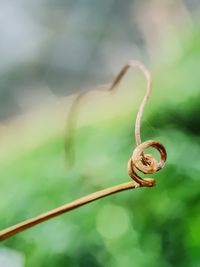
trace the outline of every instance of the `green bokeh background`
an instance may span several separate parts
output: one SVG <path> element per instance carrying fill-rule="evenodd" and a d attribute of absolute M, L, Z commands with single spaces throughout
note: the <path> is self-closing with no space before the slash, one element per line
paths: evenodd
<path fill-rule="evenodd" d="M 157 186 L 153 188 L 146 188 L 120 193 L 98 201 L 51 220 L 17 235 L 1 243 L 0 248 L 9 248 L 19 252 L 25 259 L 24 267 L 39 266 L 47 267 L 66 266 L 76 267 L 80 266 L 141 267 L 145 266 L 159 267 L 184 266 L 196 267 L 200 266 L 200 163 L 200 115 L 200 25 L 195 21 L 195 26 L 191 28 L 180 28 L 179 39 L 181 45 L 181 54 L 177 55 L 177 51 L 172 44 L 176 38 L 176 34 L 171 34 L 170 42 L 163 44 L 163 51 L 158 55 L 163 59 L 152 62 L 151 66 L 154 84 L 152 96 L 145 111 L 142 127 L 142 140 L 154 139 L 158 140 L 165 145 L 168 155 L 166 167 L 161 171 L 152 176 L 157 180 Z M 49 137 L 48 132 L 52 119 L 38 118 L 39 123 L 46 123 L 47 137 L 32 149 L 8 151 L 5 158 L 1 157 L 0 168 L 1 183 L 0 188 L 0 229 L 4 228 L 27 218 L 34 216 L 92 192 L 123 182 L 130 181 L 127 172 L 127 162 L 134 147 L 133 123 L 135 114 L 143 94 L 144 86 L 141 79 L 136 82 L 138 88 L 135 93 L 131 88 L 135 87 L 130 70 L 129 79 L 124 82 L 124 95 L 119 106 L 117 101 L 111 105 L 115 115 L 110 118 L 101 118 L 103 108 L 98 106 L 95 112 L 99 118 L 77 128 L 75 135 L 75 163 L 71 166 L 67 166 L 64 157 L 64 130 Z M 109 110 L 109 104 L 110 99 L 105 107 L 104 116 Z M 128 105 L 131 112 L 120 112 Z M 5 141 L 4 146 L 9 146 L 9 136 Z M 34 139 L 34 133 L 28 136 L 29 140 Z M 88 103 L 87 111 L 91 114 L 91 108 Z M 126 93 L 131 100 L 126 102 Z M 132 106 L 132 97 L 135 102 Z M 34 126 L 37 127 L 37 119 Z"/>

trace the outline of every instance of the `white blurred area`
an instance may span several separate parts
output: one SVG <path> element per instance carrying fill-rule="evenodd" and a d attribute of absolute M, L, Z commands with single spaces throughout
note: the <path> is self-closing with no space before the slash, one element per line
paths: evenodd
<path fill-rule="evenodd" d="M 0 3 L 0 29 L 1 33 L 0 48 L 0 56 L 1 60 L 0 69 L 1 72 L 5 72 L 14 65 L 19 63 L 34 56 L 34 51 L 35 53 L 41 43 L 43 35 L 42 29 L 40 29 L 36 23 L 31 18 L 22 5 L 23 1 L 10 1 L 2 0 Z"/>
<path fill-rule="evenodd" d="M 24 267 L 25 265 L 25 259 L 23 255 L 21 253 L 11 249 L 9 249 L 5 247 L 0 247 L 0 267 Z"/>
<path fill-rule="evenodd" d="M 160 1 L 152 0 L 148 1 L 128 0 L 123 2 L 119 0 L 104 0 L 100 1 L 86 0 L 51 1 L 45 0 L 35 1 L 15 0 L 1 0 L 0 5 L 0 29 L 1 33 L 0 42 L 0 122 L 4 121 L 33 110 L 48 102 L 57 101 L 57 97 L 66 96 L 88 87 L 94 88 L 99 84 L 110 82 L 122 66 L 132 59 L 140 60 L 149 66 L 168 58 L 164 43 L 169 48 L 169 35 L 173 34 L 173 41 L 174 55 L 181 55 L 181 41 L 177 29 L 181 29 L 181 25 L 193 28 L 193 21 L 199 15 L 200 5 L 199 1 L 180 0 L 176 1 L 166 0 Z M 160 54 L 166 54 L 165 59 Z"/>

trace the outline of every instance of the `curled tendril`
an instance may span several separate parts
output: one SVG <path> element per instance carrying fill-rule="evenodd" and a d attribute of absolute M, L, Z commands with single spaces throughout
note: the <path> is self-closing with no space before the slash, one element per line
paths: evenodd
<path fill-rule="evenodd" d="M 129 161 L 128 162 L 128 172 L 129 176 L 141 186 L 144 186 L 151 187 L 155 185 L 155 180 L 151 178 L 147 178 L 143 179 L 144 178 L 139 177 L 135 170 L 136 169 L 145 174 L 151 174 L 156 172 L 160 170 L 164 167 L 167 156 L 166 150 L 165 149 L 163 145 L 157 141 L 151 140 L 149 140 L 142 143 L 135 148 Z M 144 148 L 145 149 L 150 147 L 154 147 L 153 148 L 157 149 L 160 154 L 160 160 L 159 162 L 151 155 L 144 152 Z"/>
<path fill-rule="evenodd" d="M 131 61 L 125 65 L 117 75 L 111 84 L 106 86 L 106 85 L 97 88 L 97 90 L 101 89 L 101 92 L 107 93 L 115 91 L 125 75 L 130 68 L 138 68 L 144 75 L 146 79 L 147 83 L 146 88 L 146 92 L 141 103 L 137 113 L 135 124 L 135 139 L 137 147 L 134 150 L 130 160 L 128 162 L 128 173 L 131 178 L 137 182 L 141 186 L 146 186 L 150 187 L 155 185 L 155 180 L 151 178 L 142 179 L 137 175 L 135 168 L 145 174 L 151 174 L 158 171 L 163 168 L 167 157 L 166 151 L 163 145 L 156 141 L 150 140 L 142 143 L 140 131 L 141 131 L 141 121 L 144 111 L 145 107 L 150 96 L 152 91 L 152 80 L 151 75 L 148 69 L 141 63 L 137 61 Z M 68 118 L 68 129 L 66 138 L 65 143 L 65 151 L 69 158 L 73 156 L 73 139 L 75 130 L 76 120 L 77 115 L 80 107 L 80 104 L 86 95 L 92 91 L 86 91 L 79 94 L 72 105 Z M 153 156 L 145 153 L 144 150 L 149 147 L 153 147 L 159 151 L 161 159 L 159 163 L 157 161 Z M 107 88 L 106 90 L 102 90 L 102 87 Z"/>
<path fill-rule="evenodd" d="M 25 221 L 0 231 L 0 241 L 8 238 L 27 229 L 50 219 L 57 216 L 70 211 L 79 207 L 106 196 L 119 192 L 143 186 L 150 187 L 155 186 L 155 180 L 151 178 L 147 178 L 143 179 L 136 173 L 136 169 L 145 174 L 151 174 L 156 172 L 163 168 L 167 157 L 166 151 L 163 145 L 157 141 L 152 140 L 146 141 L 142 143 L 140 135 L 141 121 L 145 106 L 151 93 L 152 85 L 151 77 L 150 73 L 146 67 L 139 62 L 135 61 L 132 61 L 125 65 L 116 77 L 111 85 L 108 89 L 108 91 L 114 91 L 114 90 L 120 82 L 126 73 L 128 69 L 132 67 L 136 67 L 140 69 L 146 77 L 147 83 L 146 93 L 142 101 L 137 114 L 135 125 L 135 137 L 137 146 L 133 152 L 131 157 L 128 163 L 128 174 L 134 181 L 129 182 L 110 187 L 103 190 L 98 191 L 76 200 L 69 203 L 63 205 L 57 208 Z M 68 122 L 69 130 L 66 142 L 66 151 L 70 152 L 67 144 L 72 143 L 72 137 L 74 133 L 74 129 L 76 124 L 74 120 L 78 112 L 78 109 L 81 101 L 84 97 L 87 92 L 85 92 L 78 95 L 72 106 L 71 111 L 69 114 L 69 120 Z M 151 147 L 152 147 L 159 151 L 160 156 L 160 160 L 159 162 L 151 155 L 144 152 L 145 149 Z"/>

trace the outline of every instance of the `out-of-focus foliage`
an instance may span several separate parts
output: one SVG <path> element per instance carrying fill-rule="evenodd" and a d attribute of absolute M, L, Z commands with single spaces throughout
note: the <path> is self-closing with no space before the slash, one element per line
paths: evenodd
<path fill-rule="evenodd" d="M 200 166 L 199 162 L 200 146 L 200 74 L 200 28 L 197 24 L 196 27 L 184 29 L 178 40 L 182 45 L 177 46 L 177 35 L 171 36 L 170 40 L 160 53 L 161 58 L 152 64 L 154 84 L 154 91 L 144 115 L 144 122 L 142 128 L 142 140 L 153 139 L 158 140 L 165 145 L 168 153 L 168 159 L 166 167 L 155 175 L 157 182 L 157 188 L 143 188 L 114 195 L 91 204 L 61 216 L 28 230 L 5 241 L 0 246 L 0 256 L 9 248 L 19 252 L 22 256 L 18 262 L 25 262 L 24 267 L 40 266 L 49 267 L 65 266 L 76 267 L 81 266 L 116 267 L 126 266 L 151 267 L 189 267 L 196 267 L 200 265 L 200 213 Z M 116 112 L 116 116 L 112 119 L 99 121 L 77 129 L 75 140 L 76 160 L 74 166 L 66 168 L 64 160 L 64 141 L 61 132 L 52 138 L 48 138 L 34 149 L 23 153 L 19 150 L 6 155 L 6 159 L 1 157 L 0 162 L 0 229 L 41 213 L 94 191 L 129 180 L 126 169 L 127 162 L 134 148 L 133 135 L 133 120 L 136 109 L 135 105 L 130 114 L 124 114 L 121 110 L 132 103 L 132 98 L 141 98 L 143 92 L 140 86 L 140 93 L 134 91 L 130 97 L 130 102 L 116 105 L 114 110 L 106 112 Z M 46 127 L 46 132 L 41 132 L 41 136 L 47 134 L 51 118 L 47 115 L 43 122 Z M 98 113 L 100 118 L 103 111 L 99 109 Z M 33 133 L 29 138 L 34 140 L 35 137 Z M 4 145 L 9 147 L 9 139 Z M 132 81 L 128 87 L 133 87 Z M 41 124 L 41 119 L 38 115 L 38 120 Z M 91 110 L 87 102 L 89 113 Z"/>
<path fill-rule="evenodd" d="M 1 244 L 20 252 L 25 255 L 25 266 L 127 266 L 159 266 L 199 266 L 200 262 L 199 252 L 200 248 L 200 212 L 200 169 L 199 164 L 200 142 L 200 125 L 199 121 L 200 105 L 199 95 L 200 81 L 199 73 L 200 61 L 200 36 L 198 28 L 192 38 L 188 40 L 180 58 L 156 69 L 154 75 L 156 93 L 149 103 L 142 132 L 143 139 L 152 138 L 159 140 L 165 145 L 168 152 L 168 161 L 166 167 L 154 176 L 158 179 L 157 187 L 149 189 L 143 188 L 138 190 L 121 193 L 86 206 L 17 235 Z M 127 116 L 123 116 L 80 128 L 76 134 L 76 161 L 74 166 L 66 170 L 63 158 L 63 141 L 60 136 L 47 140 L 38 148 L 15 159 L 2 162 L 0 170 L 1 183 L 0 192 L 1 196 L 0 209 L 1 218 L 0 223 L 1 228 L 5 227 L 58 206 L 59 205 L 91 192 L 128 180 L 126 173 L 126 165 L 133 148 L 133 139 L 132 128 L 133 114 Z"/>

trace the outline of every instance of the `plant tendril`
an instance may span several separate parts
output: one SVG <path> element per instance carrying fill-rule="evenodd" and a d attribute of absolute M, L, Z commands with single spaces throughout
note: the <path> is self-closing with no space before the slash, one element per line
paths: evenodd
<path fill-rule="evenodd" d="M 0 232 L 0 240 L 4 240 L 29 228 L 55 217 L 89 203 L 96 200 L 118 192 L 141 187 L 151 187 L 155 185 L 155 180 L 151 178 L 147 178 L 143 179 L 136 173 L 136 169 L 145 174 L 151 174 L 161 170 L 164 166 L 166 159 L 167 155 L 164 146 L 157 141 L 151 140 L 146 141 L 142 143 L 140 133 L 141 124 L 141 120 L 144 110 L 146 104 L 148 100 L 151 93 L 152 88 L 152 84 L 151 77 L 150 73 L 144 65 L 137 61 L 131 61 L 125 65 L 116 77 L 113 82 L 108 89 L 107 92 L 113 91 L 117 87 L 129 68 L 136 67 L 140 69 L 144 74 L 147 80 L 147 84 L 146 93 L 142 101 L 137 114 L 136 118 L 135 127 L 135 131 L 136 147 L 133 152 L 131 157 L 128 162 L 128 172 L 129 176 L 133 179 L 133 181 L 113 186 L 93 193 L 47 212 L 33 218 L 17 224 L 1 231 Z M 65 149 L 67 149 L 67 144 L 71 143 L 74 132 L 75 124 L 74 118 L 76 117 L 81 100 L 82 100 L 89 91 L 79 94 L 72 105 L 71 110 L 69 113 L 68 121 L 68 125 L 69 129 L 68 136 Z M 151 155 L 144 152 L 145 148 L 153 147 L 159 152 L 160 156 L 160 160 L 159 162 Z"/>

